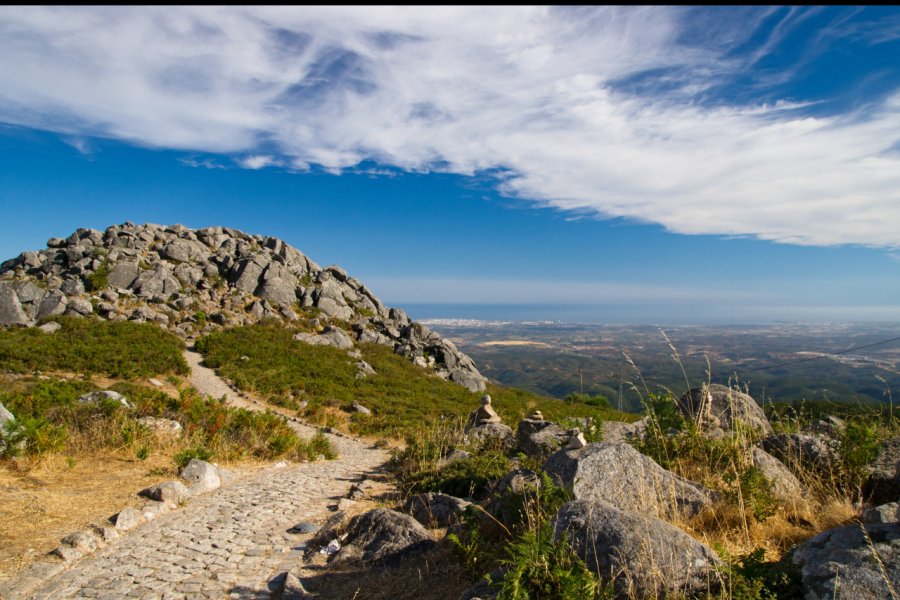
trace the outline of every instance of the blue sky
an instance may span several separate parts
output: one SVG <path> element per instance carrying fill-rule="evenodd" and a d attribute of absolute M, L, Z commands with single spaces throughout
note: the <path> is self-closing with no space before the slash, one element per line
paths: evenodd
<path fill-rule="evenodd" d="M 654 323 L 763 322 L 774 320 L 898 320 L 900 311 L 900 10 L 893 8 L 429 8 L 425 9 L 301 8 L 96 8 L 0 7 L 0 199 L 0 256 L 7 258 L 81 226 L 101 228 L 121 221 L 221 225 L 284 238 L 322 264 L 341 264 L 392 304 L 410 306 L 417 317 L 504 316 Z"/>

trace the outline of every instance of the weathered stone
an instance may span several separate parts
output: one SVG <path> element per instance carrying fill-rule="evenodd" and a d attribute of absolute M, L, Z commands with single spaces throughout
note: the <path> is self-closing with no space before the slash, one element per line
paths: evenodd
<path fill-rule="evenodd" d="M 214 490 L 220 487 L 222 482 L 218 468 L 208 462 L 197 459 L 192 459 L 181 472 L 180 476 L 190 483 L 191 492 L 195 494 L 203 493 Z"/>
<path fill-rule="evenodd" d="M 38 326 L 38 329 L 45 333 L 50 334 L 54 333 L 62 328 L 59 322 L 51 321 Z"/>
<path fill-rule="evenodd" d="M 142 271 L 132 285 L 140 297 L 145 298 L 161 297 L 166 298 L 171 294 L 178 292 L 181 286 L 179 282 L 173 276 L 169 267 L 161 264 L 151 271 Z"/>
<path fill-rule="evenodd" d="M 344 331 L 338 328 L 328 327 L 320 334 L 298 333 L 293 336 L 292 340 L 314 345 L 322 345 L 345 349 L 353 348 L 353 341 Z"/>
<path fill-rule="evenodd" d="M 141 496 L 153 500 L 163 502 L 171 506 L 177 506 L 186 502 L 191 494 L 190 490 L 182 483 L 175 481 L 168 481 L 148 487 L 138 493 Z"/>
<path fill-rule="evenodd" d="M 491 423 L 501 423 L 502 419 L 493 408 L 491 404 L 491 396 L 486 394 L 481 399 L 481 406 L 470 414 L 465 430 L 468 431 L 475 427 Z"/>
<path fill-rule="evenodd" d="M 543 468 L 559 484 L 572 491 L 574 498 L 607 503 L 617 508 L 662 517 L 671 517 L 681 515 L 693 516 L 712 504 L 711 492 L 664 469 L 652 460 L 625 443 L 602 442 L 589 444 L 580 450 L 562 450 L 550 456 Z"/>
<path fill-rule="evenodd" d="M 84 284 L 80 278 L 69 278 L 64 281 L 61 287 L 61 291 L 68 296 L 75 296 L 83 294 L 85 290 Z"/>
<path fill-rule="evenodd" d="M 524 419 L 519 423 L 516 435 L 518 447 L 522 452 L 531 457 L 544 458 L 568 444 L 570 437 L 569 432 L 553 422 Z"/>
<path fill-rule="evenodd" d="M 364 379 L 368 377 L 376 374 L 374 368 L 368 363 L 364 361 L 360 360 L 355 363 L 356 368 L 355 379 Z"/>
<path fill-rule="evenodd" d="M 900 436 L 883 441 L 880 447 L 878 455 L 869 467 L 869 476 L 864 485 L 863 492 L 870 502 L 874 504 L 880 504 L 900 500 Z"/>
<path fill-rule="evenodd" d="M 171 436 L 176 437 L 181 435 L 183 430 L 182 425 L 177 421 L 169 419 L 150 417 L 139 417 L 138 422 L 142 425 L 153 431 L 158 435 Z"/>
<path fill-rule="evenodd" d="M 99 537 L 92 531 L 80 531 L 68 535 L 62 539 L 62 543 L 78 550 L 83 554 L 88 554 L 97 550 L 100 544 Z"/>
<path fill-rule="evenodd" d="M 63 545 L 58 547 L 50 553 L 62 559 L 64 563 L 69 564 L 76 562 L 84 556 L 82 552 L 70 546 Z"/>
<path fill-rule="evenodd" d="M 790 504 L 800 503 L 805 495 L 804 487 L 794 475 L 783 463 L 760 448 L 753 447 L 751 451 L 751 457 L 752 463 L 771 484 L 774 496 L 783 502 Z"/>
<path fill-rule="evenodd" d="M 650 598 L 699 594 L 716 588 L 718 581 L 716 568 L 720 561 L 713 550 L 671 525 L 657 518 L 624 511 L 600 501 L 575 500 L 564 505 L 554 519 L 554 534 L 557 539 L 565 536 L 589 568 L 599 575 L 604 582 L 611 581 L 620 597 Z"/>
<path fill-rule="evenodd" d="M 67 304 L 66 313 L 69 314 L 74 314 L 84 316 L 89 316 L 93 314 L 93 306 L 90 301 L 85 298 L 70 298 Z"/>
<path fill-rule="evenodd" d="M 78 397 L 76 401 L 80 403 L 98 403 L 104 401 L 111 401 L 116 402 L 125 408 L 131 408 L 131 405 L 123 395 L 117 392 L 110 390 L 102 390 L 88 393 Z"/>
<path fill-rule="evenodd" d="M 117 262 L 111 269 L 108 275 L 107 279 L 109 287 L 113 289 L 125 289 L 130 288 L 137 279 L 140 273 L 140 270 L 137 264 L 132 262 Z"/>
<path fill-rule="evenodd" d="M 516 447 L 516 439 L 510 427 L 502 423 L 487 423 L 473 428 L 467 432 L 467 436 L 472 440 L 480 443 L 485 446 L 490 446 L 505 451 L 511 450 Z"/>
<path fill-rule="evenodd" d="M 486 379 L 476 371 L 460 368 L 454 368 L 449 371 L 449 379 L 473 392 L 483 392 L 486 388 Z"/>
<path fill-rule="evenodd" d="M 403 506 L 403 512 L 408 513 L 420 523 L 426 527 L 433 528 L 447 527 L 458 520 L 459 516 L 471 503 L 465 500 L 445 494 L 428 492 L 414 495 L 408 498 Z"/>
<path fill-rule="evenodd" d="M 353 546 L 360 552 L 360 558 L 367 562 L 377 562 L 399 558 L 407 553 L 420 552 L 434 545 L 432 537 L 420 523 L 408 515 L 387 509 L 379 508 L 354 517 L 348 525 L 344 547 L 338 555 L 338 559 L 353 555 L 353 552 L 345 552 L 346 546 Z"/>
<path fill-rule="evenodd" d="M 0 325 L 26 325 L 30 320 L 23 309 L 15 290 L 14 283 L 7 281 L 0 281 Z"/>
<path fill-rule="evenodd" d="M 823 439 L 815 435 L 792 433 L 781 433 L 764 438 L 761 443 L 764 450 L 776 457 L 794 472 L 800 472 L 812 470 L 827 470 L 831 468 L 834 458 L 832 451 Z"/>
<path fill-rule="evenodd" d="M 4 427 L 6 423 L 11 421 L 15 421 L 14 415 L 0 402 L 0 436 L 3 436 Z"/>
<path fill-rule="evenodd" d="M 897 523 L 900 519 L 900 502 L 893 502 L 869 508 L 863 511 L 861 518 L 862 522 L 871 524 L 886 523 Z"/>
<path fill-rule="evenodd" d="M 141 512 L 134 508 L 128 507 L 119 512 L 114 518 L 115 528 L 120 531 L 128 531 L 146 522 Z"/>
<path fill-rule="evenodd" d="M 54 290 L 47 294 L 41 303 L 36 315 L 36 320 L 41 320 L 49 317 L 63 314 L 66 310 L 67 300 L 66 296 L 58 290 Z"/>
<path fill-rule="evenodd" d="M 858 600 L 878 600 L 893 597 L 900 588 L 900 523 L 862 525 L 856 524 L 823 532 L 804 543 L 793 552 L 793 562 L 801 567 L 805 600 L 831 600 L 835 598 L 844 598 Z"/>
<path fill-rule="evenodd" d="M 678 400 L 678 406 L 684 416 L 692 420 L 705 430 L 715 435 L 719 435 L 729 431 L 733 431 L 737 422 L 766 434 L 772 434 L 772 428 L 762 409 L 750 395 L 720 384 L 711 384 L 702 388 L 692 389 Z"/>
<path fill-rule="evenodd" d="M 371 410 L 362 405 L 358 403 L 353 403 L 352 408 L 354 412 L 366 415 L 370 415 L 372 414 Z"/>

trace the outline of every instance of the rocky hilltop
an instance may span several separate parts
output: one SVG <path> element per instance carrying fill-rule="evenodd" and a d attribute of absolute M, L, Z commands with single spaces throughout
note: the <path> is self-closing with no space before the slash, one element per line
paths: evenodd
<path fill-rule="evenodd" d="M 485 390 L 485 381 L 472 360 L 450 342 L 421 324 L 410 320 L 402 309 L 386 307 L 366 286 L 337 266 L 322 267 L 280 239 L 248 234 L 231 228 L 211 227 L 195 230 L 179 225 L 169 226 L 124 224 L 101 230 L 79 229 L 67 238 L 50 238 L 44 250 L 24 253 L 0 265 L 0 325 L 31 326 L 55 315 L 95 316 L 106 319 L 154 322 L 186 338 L 218 327 L 243 325 L 273 319 L 289 322 L 305 319 L 322 335 L 305 336 L 304 342 L 340 344 L 353 340 L 388 345 L 423 368 L 432 367 L 437 375 L 476 391 Z"/>

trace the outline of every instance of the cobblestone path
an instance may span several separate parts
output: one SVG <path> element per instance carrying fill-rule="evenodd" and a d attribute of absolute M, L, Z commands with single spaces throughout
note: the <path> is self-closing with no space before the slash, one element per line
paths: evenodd
<path fill-rule="evenodd" d="M 387 459 L 387 454 L 350 438 L 329 436 L 339 454 L 338 460 L 266 468 L 191 501 L 185 507 L 163 515 L 127 534 L 48 581 L 26 597 L 43 599 L 70 598 L 270 598 L 274 587 L 273 580 L 294 566 L 302 552 L 304 536 L 287 532 L 293 525 L 305 521 L 321 522 L 327 514 L 327 506 L 346 493 L 352 483 L 377 470 Z M 218 396 L 227 395 L 229 402 L 259 410 L 263 408 L 238 396 L 210 370 L 200 366 L 198 355 L 188 352 L 187 357 L 193 369 L 192 382 L 202 392 Z M 297 422 L 291 423 L 301 434 L 310 435 L 315 429 Z"/>

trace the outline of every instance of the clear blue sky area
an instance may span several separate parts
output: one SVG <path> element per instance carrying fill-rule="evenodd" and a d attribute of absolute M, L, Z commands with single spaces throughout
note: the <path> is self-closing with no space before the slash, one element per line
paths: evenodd
<path fill-rule="evenodd" d="M 339 263 L 393 305 L 407 306 L 419 317 L 562 319 L 635 323 L 736 323 L 800 320 L 900 320 L 900 15 L 896 8 L 630 9 L 468 8 L 398 11 L 341 7 L 276 9 L 0 7 L 0 145 L 0 258 L 9 258 L 81 227 L 101 228 L 124 221 L 226 226 L 283 238 L 323 265 Z"/>

